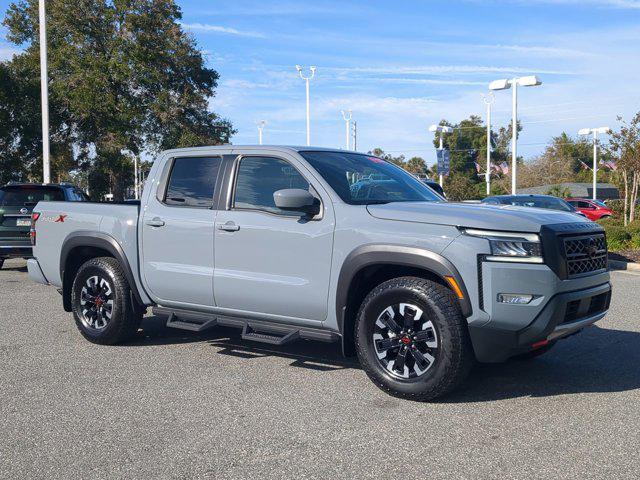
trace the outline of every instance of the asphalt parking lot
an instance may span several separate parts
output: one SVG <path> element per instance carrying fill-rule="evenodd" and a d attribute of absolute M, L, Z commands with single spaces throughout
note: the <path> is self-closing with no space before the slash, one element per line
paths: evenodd
<path fill-rule="evenodd" d="M 70 314 L 64 313 L 56 290 L 28 282 L 23 261 L 8 261 L 0 274 L 0 478 L 321 478 L 638 478 L 640 467 L 640 276 L 621 272 L 613 273 L 614 295 L 611 314 L 597 326 L 560 343 L 552 352 L 536 360 L 478 367 L 464 390 L 431 405 L 391 398 L 373 386 L 356 362 L 342 359 L 337 345 L 304 342 L 276 349 L 240 340 L 238 330 L 217 328 L 199 335 L 165 328 L 157 318 L 147 317 L 137 341 L 123 346 L 105 347 L 89 344 L 77 332 Z"/>

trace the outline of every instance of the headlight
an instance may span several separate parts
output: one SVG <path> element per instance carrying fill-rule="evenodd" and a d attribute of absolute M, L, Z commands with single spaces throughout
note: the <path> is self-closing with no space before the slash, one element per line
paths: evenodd
<path fill-rule="evenodd" d="M 539 235 L 535 234 L 493 231 L 473 229 L 463 229 L 463 233 L 467 235 L 485 238 L 489 241 L 491 250 L 491 256 L 487 256 L 486 259 L 492 261 L 524 262 L 533 263 L 543 263 L 542 252 Z"/>

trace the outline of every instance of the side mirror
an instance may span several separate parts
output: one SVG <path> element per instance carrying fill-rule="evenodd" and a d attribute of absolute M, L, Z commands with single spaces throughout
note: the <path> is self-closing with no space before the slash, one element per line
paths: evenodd
<path fill-rule="evenodd" d="M 275 204 L 279 209 L 287 211 L 301 211 L 313 215 L 319 213 L 319 205 L 317 199 L 309 191 L 301 189 L 284 189 L 276 191 L 273 195 Z"/>

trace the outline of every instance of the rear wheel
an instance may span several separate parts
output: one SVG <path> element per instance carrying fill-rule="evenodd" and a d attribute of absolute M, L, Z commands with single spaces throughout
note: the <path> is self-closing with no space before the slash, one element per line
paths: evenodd
<path fill-rule="evenodd" d="M 77 272 L 72 289 L 72 306 L 75 322 L 82 335 L 91 342 L 101 344 L 114 344 L 127 340 L 136 333 L 142 317 L 140 310 L 135 306 L 131 296 L 130 288 L 123 270 L 118 261 L 110 257 L 101 257 L 91 259 L 84 263 Z"/>
<path fill-rule="evenodd" d="M 414 277 L 401 277 L 384 282 L 369 293 L 361 305 L 356 325 L 355 339 L 358 356 L 365 372 L 378 387 L 393 395 L 416 400 L 431 400 L 450 392 L 464 381 L 473 363 L 474 358 L 465 322 L 456 300 L 450 290 L 436 282 Z"/>

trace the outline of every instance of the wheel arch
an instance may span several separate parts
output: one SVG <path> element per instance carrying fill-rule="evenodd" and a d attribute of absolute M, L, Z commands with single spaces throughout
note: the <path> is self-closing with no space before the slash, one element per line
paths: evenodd
<path fill-rule="evenodd" d="M 354 354 L 353 339 L 353 330 L 358 308 L 365 296 L 374 286 L 392 278 L 400 276 L 416 276 L 430 279 L 451 289 L 446 277 L 453 277 L 461 290 L 463 298 L 456 297 L 463 315 L 467 317 L 473 313 L 468 293 L 460 273 L 450 261 L 435 252 L 414 247 L 378 244 L 360 246 L 348 255 L 343 263 L 337 283 L 336 306 L 336 315 L 338 328 L 342 338 L 343 353 L 348 356 Z"/>
<path fill-rule="evenodd" d="M 62 288 L 63 304 L 65 311 L 71 312 L 71 291 L 75 274 L 83 263 L 92 258 L 103 256 L 115 258 L 120 264 L 124 271 L 134 299 L 140 305 L 145 305 L 137 285 L 133 272 L 123 249 L 116 239 L 104 233 L 87 231 L 79 231 L 72 233 L 66 237 L 62 244 L 60 260 L 60 277 L 62 281 Z"/>

